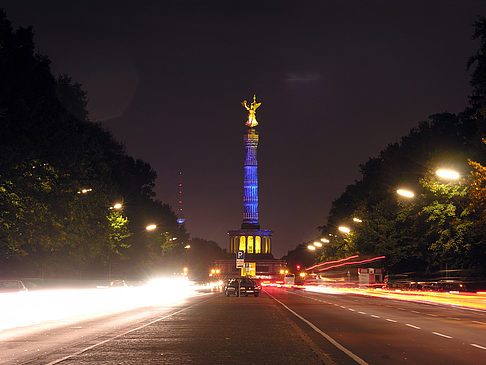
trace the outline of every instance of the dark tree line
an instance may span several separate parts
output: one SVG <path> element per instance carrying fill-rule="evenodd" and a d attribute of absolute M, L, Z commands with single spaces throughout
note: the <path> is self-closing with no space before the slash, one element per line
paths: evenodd
<path fill-rule="evenodd" d="M 90 276 L 113 272 L 113 275 L 147 275 L 168 265 L 167 256 L 183 256 L 188 234 L 177 226 L 176 216 L 168 205 L 156 200 L 153 190 L 156 173 L 147 162 L 130 157 L 123 146 L 98 124 L 89 120 L 86 92 L 66 74 L 56 78 L 51 72 L 49 59 L 35 51 L 32 27 L 13 29 L 4 11 L 0 12 L 0 275 L 65 275 Z M 154 231 L 145 231 L 146 224 L 157 224 Z M 115 203 L 122 203 L 121 208 L 115 209 Z"/>
<path fill-rule="evenodd" d="M 486 127 L 486 19 L 482 17 L 475 24 L 474 39 L 479 40 L 479 50 L 469 59 L 468 68 L 472 70 L 470 103 L 466 110 L 458 114 L 444 113 L 434 114 L 426 121 L 421 122 L 397 143 L 388 145 L 377 157 L 371 158 L 361 166 L 361 178 L 347 187 L 342 195 L 333 202 L 326 225 L 319 227 L 322 235 L 331 239 L 330 243 L 318 250 L 317 261 L 340 258 L 353 254 L 368 256 L 386 255 L 385 267 L 392 273 L 416 271 L 424 272 L 445 269 L 468 269 L 486 274 L 486 147 L 484 138 Z M 452 181 L 439 179 L 434 172 L 439 168 L 451 168 L 462 174 L 459 180 Z M 404 188 L 415 193 L 414 199 L 406 199 L 396 194 L 397 188 Z M 339 233 L 338 226 L 347 226 L 352 230 L 349 234 Z M 360 218 L 361 223 L 354 222 L 352 218 Z"/>

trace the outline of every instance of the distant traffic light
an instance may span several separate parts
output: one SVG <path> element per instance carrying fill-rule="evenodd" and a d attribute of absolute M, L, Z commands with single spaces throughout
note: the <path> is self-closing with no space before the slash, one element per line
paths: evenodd
<path fill-rule="evenodd" d="M 301 265 L 296 265 L 296 269 L 299 270 L 301 269 Z"/>

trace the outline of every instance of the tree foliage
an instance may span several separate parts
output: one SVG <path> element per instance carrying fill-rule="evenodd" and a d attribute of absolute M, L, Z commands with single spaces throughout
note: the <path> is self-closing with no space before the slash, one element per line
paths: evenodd
<path fill-rule="evenodd" d="M 132 158 L 118 141 L 98 123 L 90 122 L 87 110 L 87 96 L 80 84 L 73 82 L 67 74 L 55 78 L 51 73 L 49 59 L 35 51 L 32 27 L 13 29 L 4 11 L 0 11 L 0 147 L 0 257 L 4 269 L 29 275 L 56 275 L 61 273 L 77 275 L 96 274 L 109 268 L 124 267 L 123 271 L 134 274 L 144 272 L 146 265 L 153 266 L 160 264 L 163 257 L 183 243 L 189 237 L 184 230 L 178 228 L 175 215 L 169 206 L 155 200 L 154 183 L 157 175 L 148 163 Z M 151 234 L 145 231 L 145 224 L 156 221 L 159 228 Z M 112 209 L 114 202 L 123 202 L 123 210 Z"/>
<path fill-rule="evenodd" d="M 368 256 L 383 255 L 387 256 L 386 265 L 390 272 L 429 271 L 444 268 L 465 268 L 484 272 L 486 256 L 486 171 L 484 165 L 486 158 L 486 148 L 480 139 L 485 135 L 486 119 L 486 18 L 480 17 L 475 25 L 474 38 L 479 40 L 479 49 L 469 61 L 468 67 L 474 67 L 471 80 L 472 90 L 469 106 L 460 114 L 443 113 L 431 115 L 428 121 L 421 122 L 397 143 L 387 146 L 377 157 L 371 158 L 361 166 L 361 178 L 347 187 L 342 195 L 333 202 L 327 223 L 320 227 L 321 233 L 333 235 L 331 242 L 320 251 L 317 260 L 321 261 L 356 254 Z M 444 181 L 435 176 L 435 169 L 446 167 L 460 171 L 462 178 L 458 181 Z M 415 197 L 409 200 L 396 195 L 397 188 L 406 188 L 415 192 Z M 336 228 L 341 225 L 349 225 L 353 231 L 348 235 L 339 234 Z M 354 223 L 352 217 L 358 217 L 364 222 Z"/>

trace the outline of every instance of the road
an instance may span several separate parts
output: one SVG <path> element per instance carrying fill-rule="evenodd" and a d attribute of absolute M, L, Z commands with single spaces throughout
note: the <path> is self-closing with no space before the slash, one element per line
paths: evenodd
<path fill-rule="evenodd" d="M 315 293 L 302 290 L 266 287 L 260 297 L 226 297 L 219 291 L 202 292 L 175 305 L 142 307 L 116 314 L 78 321 L 34 326 L 0 332 L 0 363 L 11 364 L 209 364 L 357 364 L 486 364 L 486 313 L 482 311 L 345 294 Z"/>

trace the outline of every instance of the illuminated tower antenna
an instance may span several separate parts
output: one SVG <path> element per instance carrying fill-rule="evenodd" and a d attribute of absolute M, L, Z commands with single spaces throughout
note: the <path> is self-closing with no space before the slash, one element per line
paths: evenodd
<path fill-rule="evenodd" d="M 182 171 L 179 171 L 178 195 L 177 214 L 177 222 L 179 226 L 179 229 L 184 224 L 185 220 L 183 209 L 183 190 L 182 175 Z"/>

